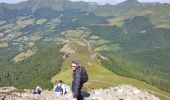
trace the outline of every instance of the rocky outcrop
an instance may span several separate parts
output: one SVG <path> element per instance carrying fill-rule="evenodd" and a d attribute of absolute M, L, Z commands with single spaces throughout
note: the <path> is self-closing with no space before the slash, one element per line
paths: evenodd
<path fill-rule="evenodd" d="M 95 91 L 91 94 L 92 95 L 85 100 L 160 100 L 159 98 L 154 96 L 155 95 L 150 94 L 146 91 L 138 89 L 135 87 L 128 85 L 120 85 L 122 86 L 113 87 L 108 89 L 102 90 L 104 89 L 94 90 Z"/>
<path fill-rule="evenodd" d="M 114 87 L 113 87 L 106 89 L 100 89 L 92 90 L 88 93 L 82 92 L 84 93 L 82 93 L 85 98 L 85 100 L 160 100 L 159 98 L 151 94 L 144 90 L 138 89 L 135 87 L 128 85 L 122 85 Z M 46 91 L 43 91 L 41 95 L 37 95 L 30 93 L 32 92 L 18 93 L 14 93 L 11 95 L 6 96 L 6 99 L 4 100 L 73 100 L 71 92 L 65 95 L 60 97 L 56 97 L 53 91 L 49 91 L 45 90 Z"/>
<path fill-rule="evenodd" d="M 69 43 L 68 43 L 64 45 L 63 48 L 62 47 L 60 51 L 68 55 L 69 54 L 75 54 L 75 50 L 72 49 L 69 45 Z"/>

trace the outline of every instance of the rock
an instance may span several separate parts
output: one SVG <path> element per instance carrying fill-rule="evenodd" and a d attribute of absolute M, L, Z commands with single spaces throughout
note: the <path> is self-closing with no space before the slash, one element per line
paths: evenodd
<path fill-rule="evenodd" d="M 91 96 L 85 99 L 87 100 L 110 100 L 111 97 L 112 99 L 113 100 L 161 100 L 157 97 L 154 97 L 156 96 L 150 94 L 146 91 L 138 89 L 129 85 L 120 85 L 122 86 L 113 87 L 101 91 L 101 89 L 97 90 L 93 90 L 95 91 L 95 93 L 90 95 Z"/>
<path fill-rule="evenodd" d="M 159 98 L 151 94 L 150 94 L 146 91 L 138 89 L 135 87 L 128 85 L 121 85 L 119 86 L 113 87 L 106 89 L 95 89 L 90 91 L 90 96 L 85 97 L 85 100 L 160 100 Z M 49 91 L 45 90 L 46 91 L 43 91 L 41 95 L 37 95 L 33 94 L 32 93 L 27 91 L 28 92 L 22 93 L 14 93 L 10 95 L 6 96 L 6 100 L 73 100 L 72 95 L 72 93 L 70 92 L 65 95 L 60 97 L 56 97 L 53 91 Z M 83 92 L 82 93 L 83 95 Z"/>
<path fill-rule="evenodd" d="M 11 86 L 7 87 L 0 87 L 0 93 L 5 93 L 10 92 L 16 90 L 18 90 L 14 87 Z"/>
<path fill-rule="evenodd" d="M 3 33 L 0 33 L 0 38 L 1 38 L 5 35 Z"/>
<path fill-rule="evenodd" d="M 63 48 L 62 47 L 60 51 L 65 53 L 66 54 L 75 54 L 75 51 L 70 47 L 68 43 L 64 45 Z"/>
<path fill-rule="evenodd" d="M 0 45 L 0 49 L 1 47 L 4 48 L 8 48 L 8 43 L 3 43 L 1 44 Z"/>

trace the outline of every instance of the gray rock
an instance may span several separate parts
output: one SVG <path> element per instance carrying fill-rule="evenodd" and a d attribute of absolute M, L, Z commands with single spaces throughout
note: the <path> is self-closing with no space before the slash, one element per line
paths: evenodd
<path fill-rule="evenodd" d="M 90 90 L 90 95 L 89 97 L 85 97 L 85 100 L 160 100 L 159 98 L 151 94 L 150 94 L 146 91 L 138 89 L 135 87 L 128 85 L 121 85 L 119 86 L 113 87 L 106 89 L 98 89 L 91 91 Z M 11 95 L 6 96 L 6 99 L 4 100 L 73 100 L 71 92 L 65 95 L 60 97 L 56 97 L 53 91 L 49 91 L 45 90 L 46 91 L 43 91 L 41 95 L 37 95 L 33 94 L 32 93 L 27 91 L 28 92 L 22 93 L 14 93 Z"/>

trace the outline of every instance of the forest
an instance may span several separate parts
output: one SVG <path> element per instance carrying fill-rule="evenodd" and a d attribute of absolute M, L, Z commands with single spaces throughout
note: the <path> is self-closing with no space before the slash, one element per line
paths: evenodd
<path fill-rule="evenodd" d="M 12 62 L 9 62 L 7 66 L 7 64 L 1 64 L 0 71 L 0 86 L 3 86 L 5 83 L 5 86 L 14 86 L 20 89 L 28 89 L 36 87 L 38 85 L 42 86 L 42 87 L 47 89 L 51 89 L 53 85 L 50 81 L 52 76 L 56 75 L 60 70 L 63 60 L 63 54 L 60 52 L 59 51 L 61 47 L 62 46 L 56 46 L 58 47 L 53 46 L 43 45 L 42 48 L 38 48 L 40 49 L 39 52 L 38 52 L 32 56 L 26 59 L 16 63 Z"/>

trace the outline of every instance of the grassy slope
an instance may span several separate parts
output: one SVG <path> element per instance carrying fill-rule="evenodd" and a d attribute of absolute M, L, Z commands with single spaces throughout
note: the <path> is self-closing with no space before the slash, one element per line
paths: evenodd
<path fill-rule="evenodd" d="M 76 60 L 79 61 L 80 64 L 86 68 L 89 75 L 90 81 L 85 84 L 84 88 L 86 89 L 90 87 L 91 88 L 112 87 L 111 86 L 122 84 L 129 84 L 135 86 L 139 88 L 148 89 L 154 91 L 154 92 L 162 94 L 170 97 L 170 93 L 165 92 L 160 90 L 155 87 L 144 82 L 133 79 L 120 76 L 119 76 L 103 67 L 99 60 L 99 59 L 96 58 L 92 59 L 91 60 L 90 55 L 94 54 L 94 52 L 88 50 L 88 46 L 80 46 L 78 43 L 72 42 L 68 44 L 77 52 L 74 54 L 70 54 L 68 58 L 66 58 L 64 63 L 63 64 L 61 71 L 60 70 L 59 74 L 55 75 L 51 80 L 52 83 L 55 83 L 55 81 L 61 79 L 67 84 L 71 85 L 72 75 L 72 71 L 70 67 L 70 63 L 72 60 Z M 166 99 L 164 98 L 160 96 L 160 98 Z"/>

